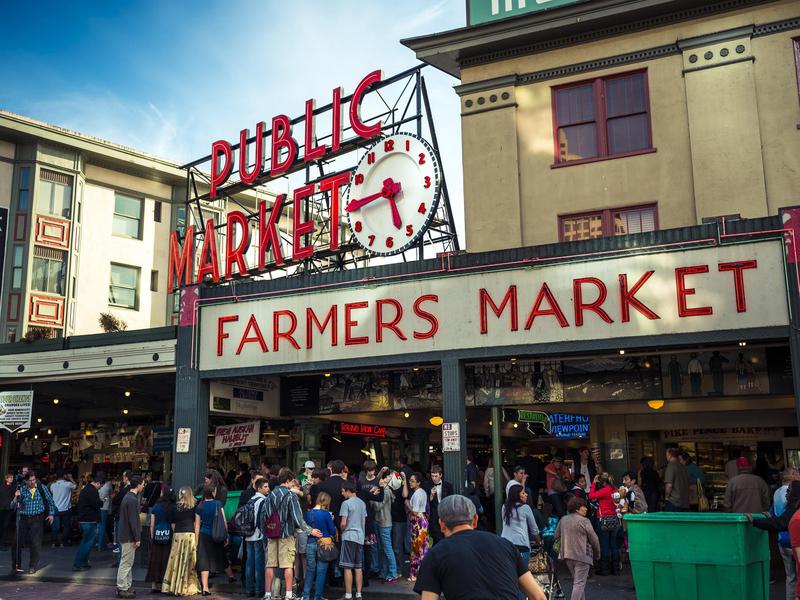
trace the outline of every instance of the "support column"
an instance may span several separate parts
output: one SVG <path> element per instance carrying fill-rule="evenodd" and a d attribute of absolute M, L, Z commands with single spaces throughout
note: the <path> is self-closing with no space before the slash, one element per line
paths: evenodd
<path fill-rule="evenodd" d="M 503 495 L 504 491 L 502 473 L 501 438 L 500 432 L 501 422 L 501 408 L 497 406 L 492 406 L 491 410 L 492 428 L 492 462 L 494 474 L 494 512 L 496 529 L 496 533 L 500 535 L 502 531 L 502 513 L 501 509 L 503 501 Z"/>
<path fill-rule="evenodd" d="M 2 450 L 0 454 L 0 472 L 4 474 L 10 472 L 10 467 L 11 445 L 13 442 L 12 433 L 4 429 L 0 430 L 0 434 L 2 437 Z"/>
<path fill-rule="evenodd" d="M 444 451 L 444 473 L 445 479 L 453 484 L 455 493 L 463 494 L 465 490 L 465 472 L 467 448 L 466 415 L 464 393 L 464 373 L 463 366 L 458 359 L 444 359 L 441 364 L 443 403 L 443 417 L 445 423 L 458 423 L 460 432 L 459 451 Z"/>
<path fill-rule="evenodd" d="M 426 429 L 416 429 L 411 431 L 410 436 L 412 449 L 411 453 L 412 457 L 412 462 L 419 461 L 422 473 L 427 473 L 429 464 L 429 446 L 430 430 Z"/>
<path fill-rule="evenodd" d="M 195 486 L 203 481 L 203 474 L 207 467 L 208 418 L 209 414 L 209 385 L 200 379 L 199 372 L 191 366 L 191 355 L 193 326 L 180 326 L 177 334 L 176 357 L 175 416 L 174 422 L 176 446 L 173 464 L 172 484 L 174 488 L 186 485 Z M 187 428 L 191 429 L 189 453 L 177 453 L 177 433 L 179 428 Z"/>

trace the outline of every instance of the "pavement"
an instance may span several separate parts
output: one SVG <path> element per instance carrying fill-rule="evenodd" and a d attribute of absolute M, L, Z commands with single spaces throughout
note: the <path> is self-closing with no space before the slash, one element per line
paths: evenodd
<path fill-rule="evenodd" d="M 43 549 L 39 571 L 33 575 L 24 574 L 19 581 L 0 581 L 0 600 L 48 600 L 52 598 L 69 598 L 73 600 L 109 600 L 116 597 L 116 568 L 112 566 L 115 556 L 111 551 L 93 552 L 90 559 L 93 569 L 81 572 L 72 572 L 72 561 L 77 547 Z M 587 600 L 634 600 L 636 596 L 629 565 L 625 565 L 622 575 L 617 576 L 593 577 L 587 582 L 586 595 Z M 419 596 L 413 593 L 411 583 L 403 579 L 400 584 L 388 586 L 373 582 L 363 592 L 365 600 L 419 600 Z M 212 598 L 223 600 L 242 600 L 246 598 L 240 583 L 228 584 L 223 575 L 212 580 Z M 137 565 L 134 569 L 134 584 L 140 598 L 157 597 L 149 594 L 149 584 L 144 582 L 146 569 Z M 776 580 L 770 589 L 770 600 L 785 600 L 782 569 L 772 571 Z M 569 598 L 571 590 L 571 581 L 568 573 L 559 571 L 559 576 L 565 596 Z M 0 552 L 1 573 L 7 573 L 11 558 L 9 552 Z M 343 597 L 343 589 L 326 589 L 326 597 L 333 599 Z M 27 551 L 23 560 L 23 567 L 27 567 Z"/>

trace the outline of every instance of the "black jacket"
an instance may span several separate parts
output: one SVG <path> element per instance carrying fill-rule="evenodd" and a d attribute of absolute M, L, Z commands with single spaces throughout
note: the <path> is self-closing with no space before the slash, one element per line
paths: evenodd
<path fill-rule="evenodd" d="M 798 501 L 787 505 L 783 513 L 779 516 L 771 516 L 763 518 L 754 519 L 752 524 L 756 527 L 767 531 L 780 532 L 787 531 L 789 522 L 794 514 L 800 507 L 800 501 Z"/>
<path fill-rule="evenodd" d="M 16 483 L 12 483 L 11 485 L 5 485 L 4 483 L 0 485 L 0 510 L 8 510 L 14 498 L 15 493 L 17 489 Z"/>
<path fill-rule="evenodd" d="M 435 541 L 440 540 L 443 536 L 438 523 L 438 506 L 441 500 L 453 494 L 454 490 L 453 485 L 446 481 L 442 481 L 442 487 L 441 498 L 437 496 L 435 499 L 431 500 L 431 491 L 434 486 L 432 480 L 427 480 L 422 484 L 422 488 L 428 496 L 430 508 L 429 523 L 429 529 Z"/>
<path fill-rule="evenodd" d="M 242 491 L 237 505 L 237 509 L 247 504 L 248 501 L 254 497 L 256 491 L 251 485 Z"/>
<path fill-rule="evenodd" d="M 98 490 L 90 483 L 84 486 L 79 495 L 77 506 L 78 521 L 82 523 L 100 523 L 100 510 L 103 502 L 100 499 Z"/>

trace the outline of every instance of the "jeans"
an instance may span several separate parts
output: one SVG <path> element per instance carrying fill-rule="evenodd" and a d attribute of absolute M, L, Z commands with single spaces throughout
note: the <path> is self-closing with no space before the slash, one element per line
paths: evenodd
<path fill-rule="evenodd" d="M 245 593 L 255 593 L 260 596 L 263 596 L 265 592 L 265 558 L 264 543 L 262 539 L 258 541 L 246 542 Z"/>
<path fill-rule="evenodd" d="M 523 561 L 526 566 L 528 565 L 530 559 L 531 553 L 530 551 L 525 551 L 527 552 L 520 551 L 520 555 Z M 520 590 L 518 600 L 526 600 L 527 598 L 526 594 Z"/>
<path fill-rule="evenodd" d="M 322 594 L 324 590 L 329 563 L 325 561 L 317 561 L 317 543 L 315 538 L 309 538 L 306 548 L 307 568 L 302 596 L 303 600 L 311 600 L 311 595 L 312 583 L 315 584 L 314 600 L 322 600 Z"/>
<path fill-rule="evenodd" d="M 618 533 L 620 528 L 618 526 L 612 530 L 608 531 L 603 530 L 601 526 L 598 533 L 601 549 L 601 555 L 604 560 L 610 558 L 615 562 L 619 561 L 620 553 L 619 546 L 617 542 Z"/>
<path fill-rule="evenodd" d="M 796 572 L 796 564 L 792 548 L 787 548 L 779 547 L 779 552 L 783 562 L 786 576 L 786 600 L 795 600 Z"/>
<path fill-rule="evenodd" d="M 401 522 L 393 522 L 392 527 L 392 545 L 395 556 L 398 572 L 402 569 L 406 555 L 410 554 L 410 529 L 406 520 Z"/>
<path fill-rule="evenodd" d="M 70 512 L 69 510 L 65 511 L 56 511 L 55 513 L 53 522 L 51 526 L 51 540 L 52 544 L 61 544 L 66 542 L 69 538 Z"/>
<path fill-rule="evenodd" d="M 81 522 L 80 527 L 82 535 L 79 548 L 74 560 L 74 567 L 81 567 L 88 566 L 88 560 L 90 553 L 95 541 L 95 537 L 98 531 L 98 523 L 88 522 Z"/>
<path fill-rule="evenodd" d="M 381 579 L 387 580 L 396 579 L 398 575 L 397 570 L 397 565 L 392 543 L 392 527 L 376 527 L 378 542 L 374 547 L 378 547 L 380 556 L 376 565 L 379 565 L 379 575 Z"/>
<path fill-rule="evenodd" d="M 106 527 L 108 516 L 109 511 L 101 509 L 100 514 L 100 520 L 97 538 L 97 547 L 98 551 L 102 549 L 106 538 Z"/>

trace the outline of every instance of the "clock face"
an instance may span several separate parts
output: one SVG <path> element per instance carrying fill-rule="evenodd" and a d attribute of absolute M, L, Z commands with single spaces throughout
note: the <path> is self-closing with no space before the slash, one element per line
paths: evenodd
<path fill-rule="evenodd" d="M 393 255 L 404 251 L 415 244 L 425 232 L 436 212 L 440 191 L 440 168 L 432 147 L 420 137 L 410 133 L 398 133 L 381 139 L 369 149 L 352 175 L 344 204 L 350 228 L 359 244 L 371 253 L 378 255 Z"/>

